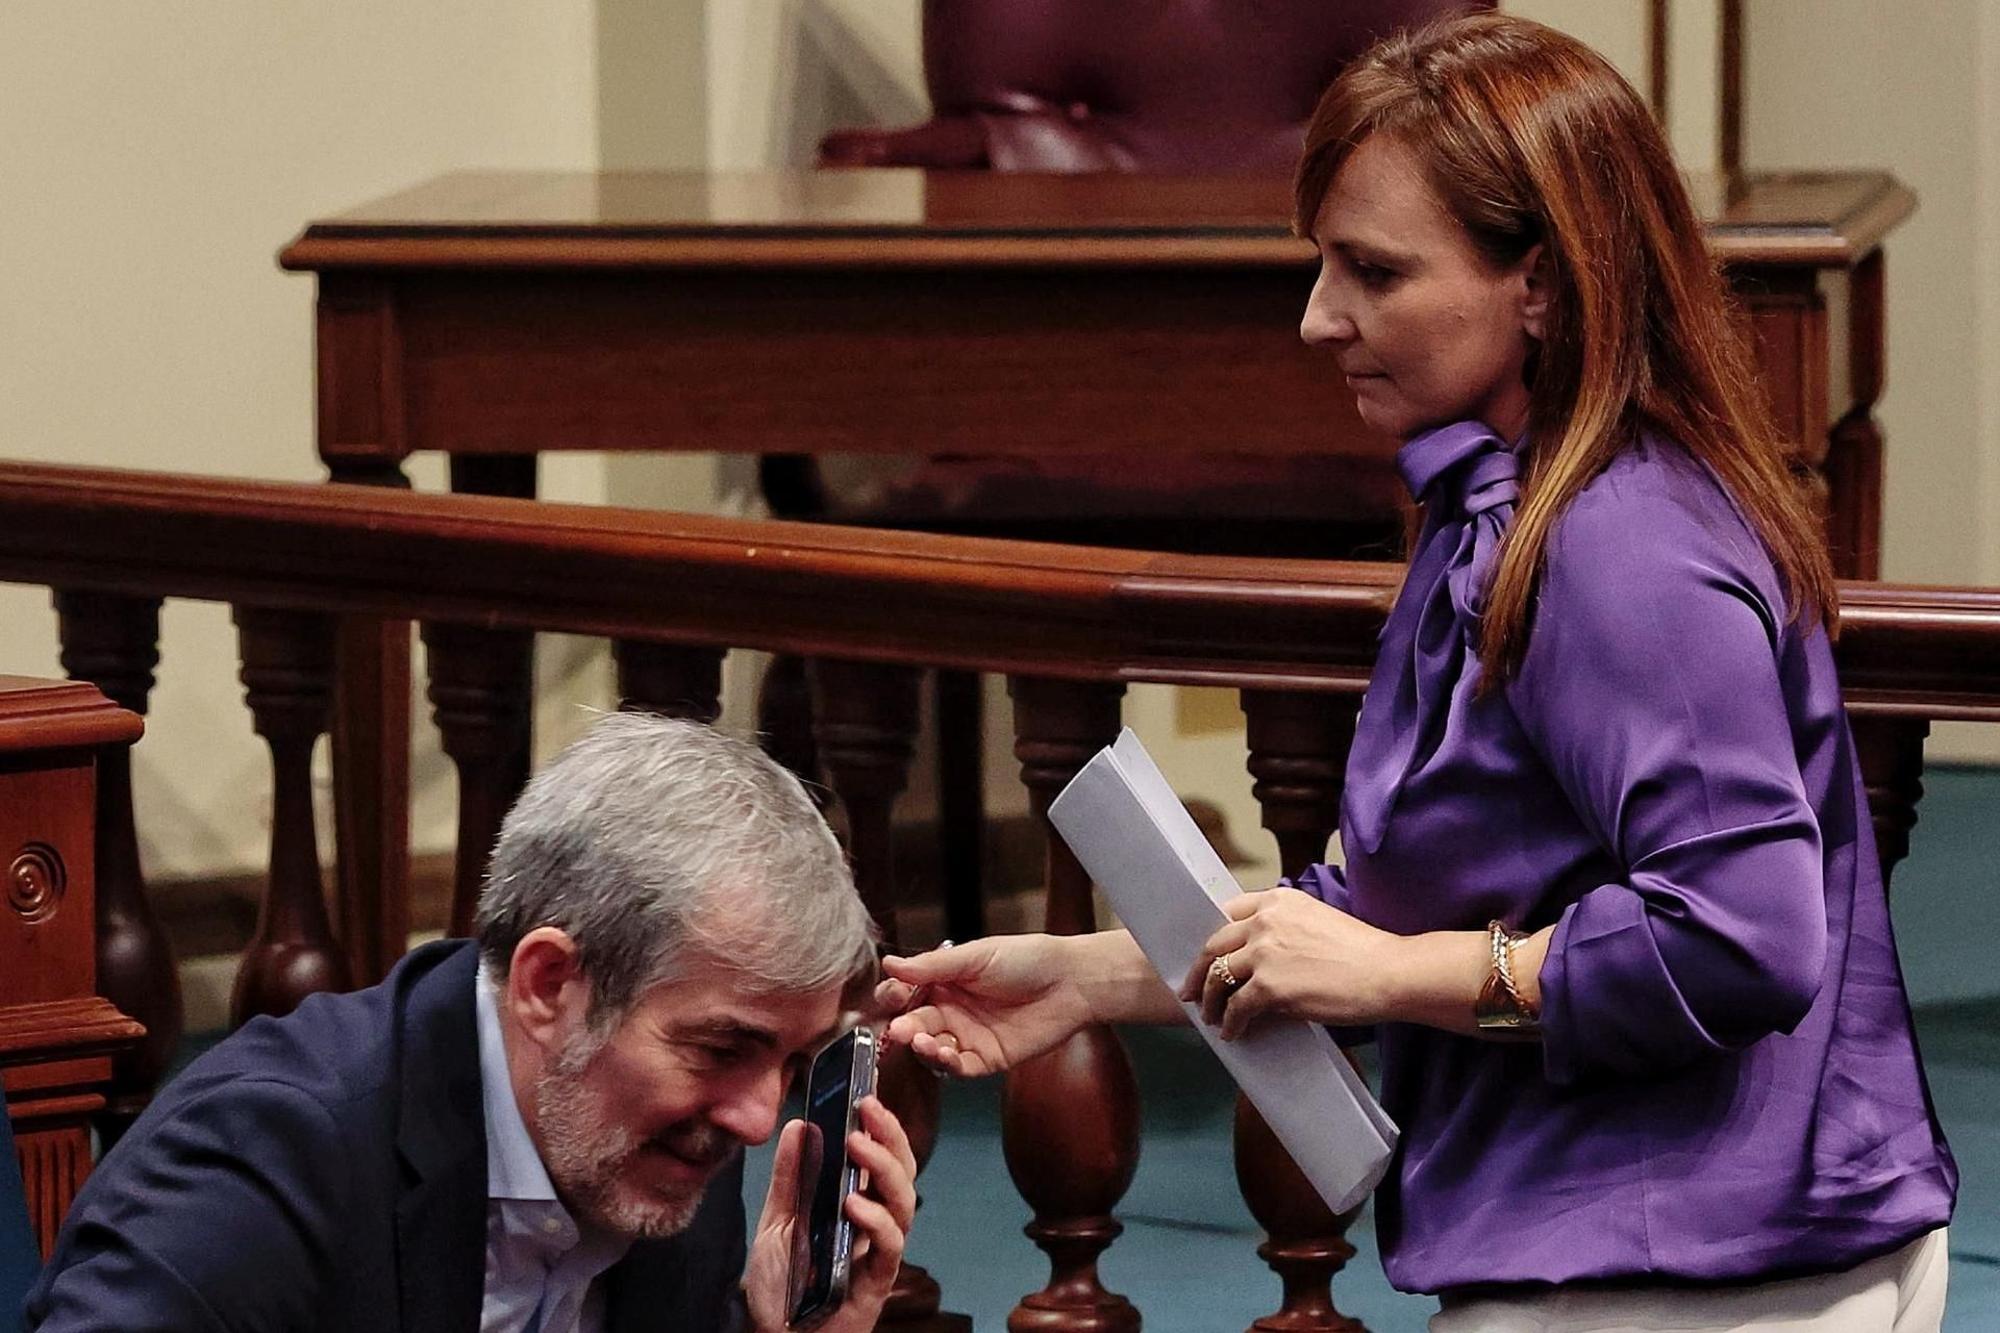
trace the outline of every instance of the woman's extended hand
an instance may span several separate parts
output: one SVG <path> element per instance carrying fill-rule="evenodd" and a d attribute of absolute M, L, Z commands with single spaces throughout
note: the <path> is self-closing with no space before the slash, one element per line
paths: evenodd
<path fill-rule="evenodd" d="M 978 1076 L 996 1073 L 1050 1049 L 1096 1018 L 1078 982 L 1081 939 L 1038 934 L 992 937 L 907 958 L 885 957 L 882 965 L 889 978 L 877 987 L 876 1002 L 885 1012 L 897 1014 L 884 1031 L 889 1042 L 907 1045 L 926 1064 L 953 1075 Z"/>
<path fill-rule="evenodd" d="M 1260 1015 L 1277 1014 L 1333 1025 L 1365 1025 L 1394 1018 L 1392 991 L 1405 938 L 1375 928 L 1303 892 L 1279 888 L 1240 895 L 1223 905 L 1230 921 L 1210 936 L 1178 995 L 1185 1000 L 1200 1000 L 1203 1022 L 1220 1025 L 1223 1038 L 1235 1038 Z M 1237 984 L 1233 988 L 1217 976 L 1212 964 L 1220 957 Z"/>

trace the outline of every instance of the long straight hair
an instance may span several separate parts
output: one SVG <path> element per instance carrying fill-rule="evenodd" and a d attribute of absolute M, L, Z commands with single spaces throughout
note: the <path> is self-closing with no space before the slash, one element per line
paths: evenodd
<path fill-rule="evenodd" d="M 1310 123 L 1296 183 L 1295 229 L 1308 236 L 1335 175 L 1353 151 L 1374 134 L 1387 134 L 1417 158 L 1433 191 L 1491 263 L 1510 266 L 1541 243 L 1552 289 L 1544 336 L 1529 358 L 1529 439 L 1522 495 L 1489 588 L 1478 653 L 1489 681 L 1517 671 L 1526 649 L 1536 588 L 1552 528 L 1579 492 L 1646 428 L 1655 429 L 1699 458 L 1725 486 L 1761 538 L 1786 585 L 1790 619 L 1810 614 L 1835 630 L 1836 590 L 1819 520 L 1789 446 L 1781 438 L 1681 177 L 1648 108 L 1615 69 L 1583 43 L 1534 22 L 1502 14 L 1476 14 L 1391 37 L 1367 52 L 1330 87 Z"/>

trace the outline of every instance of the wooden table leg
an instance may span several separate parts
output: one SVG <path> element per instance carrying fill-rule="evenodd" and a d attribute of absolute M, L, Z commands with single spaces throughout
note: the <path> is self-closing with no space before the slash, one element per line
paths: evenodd
<path fill-rule="evenodd" d="M 354 980 L 363 986 L 380 980 L 406 949 L 409 923 L 410 622 L 352 618 L 342 623 L 336 640 L 337 682 L 332 743 L 340 922 Z"/>
<path fill-rule="evenodd" d="M 1885 295 L 1882 251 L 1877 249 L 1864 258 L 1851 272 L 1848 311 L 1848 359 L 1849 403 L 1831 430 L 1826 467 L 1830 491 L 1829 538 L 1838 577 L 1873 580 L 1880 578 L 1884 437 L 1873 410 L 1884 389 L 1886 365 L 1885 344 Z"/>
<path fill-rule="evenodd" d="M 337 629 L 335 698 L 332 743 L 339 928 L 354 985 L 365 986 L 380 980 L 406 950 L 409 928 L 411 626 L 408 621 L 348 616 Z M 332 481 L 408 488 L 408 480 L 395 463 L 331 464 Z"/>

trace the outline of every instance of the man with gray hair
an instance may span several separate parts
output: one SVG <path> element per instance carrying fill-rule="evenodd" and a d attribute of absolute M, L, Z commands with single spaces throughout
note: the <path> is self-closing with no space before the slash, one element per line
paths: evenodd
<path fill-rule="evenodd" d="M 202 1057 L 158 1097 L 82 1190 L 27 1308 L 30 1329 L 422 1331 L 625 1333 L 629 1330 L 782 1329 L 803 1124 L 785 1126 L 758 1228 L 746 1234 L 741 1150 L 772 1135 L 788 1084 L 867 993 L 876 973 L 872 930 L 837 843 L 798 782 L 753 747 L 696 724 L 622 713 L 602 719 L 530 782 L 503 826 L 477 916 L 477 942 L 443 941 L 414 950 L 380 986 L 342 996 L 315 996 L 285 1019 L 257 1019 Z M 858 1232 L 850 1296 L 824 1328 L 840 1333 L 872 1329 L 895 1277 L 915 1205 L 913 1153 L 894 1115 L 870 1097 L 847 1147 L 871 1182 L 844 1205 Z"/>

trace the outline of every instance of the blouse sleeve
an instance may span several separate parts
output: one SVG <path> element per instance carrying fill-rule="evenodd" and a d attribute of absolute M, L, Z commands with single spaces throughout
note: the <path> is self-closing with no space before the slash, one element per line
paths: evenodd
<path fill-rule="evenodd" d="M 1344 912 L 1351 911 L 1348 887 L 1341 867 L 1329 864 L 1315 864 L 1306 868 L 1296 879 L 1280 878 L 1278 886 L 1296 889 Z"/>
<path fill-rule="evenodd" d="M 1672 503 L 1590 507 L 1588 492 L 1564 518 L 1552 540 L 1526 659 L 1509 692 L 1524 729 L 1577 813 L 1623 873 L 1588 891 L 1561 913 L 1541 975 L 1545 1073 L 1559 1086 L 1594 1076 L 1648 1077 L 1795 1027 L 1807 1013 L 1820 987 L 1828 934 L 1819 829 L 1801 777 L 1777 660 L 1783 622 L 1768 561 L 1741 525 L 1706 524 Z"/>

